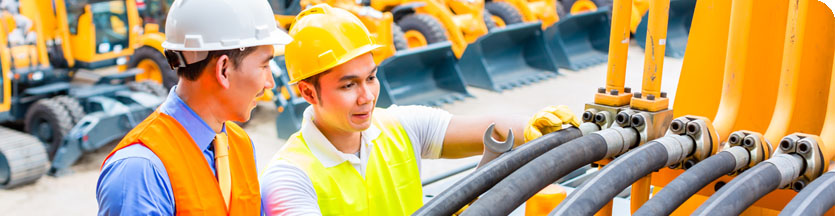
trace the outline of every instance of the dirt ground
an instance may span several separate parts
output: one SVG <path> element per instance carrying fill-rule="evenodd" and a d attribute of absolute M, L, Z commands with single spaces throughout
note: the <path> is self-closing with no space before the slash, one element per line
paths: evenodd
<path fill-rule="evenodd" d="M 582 111 L 585 103 L 592 102 L 597 88 L 605 85 L 606 65 L 602 64 L 578 71 L 560 70 L 560 75 L 555 78 L 499 93 L 471 87 L 467 88 L 474 97 L 440 107 L 456 115 L 508 115 L 529 116 L 538 110 L 549 105 L 568 105 L 578 116 Z M 94 215 L 97 211 L 97 206 L 95 190 L 101 162 L 116 144 L 112 144 L 84 156 L 72 168 L 73 174 L 59 177 L 45 176 L 33 184 L 8 190 L 0 190 L 0 215 Z M 277 138 L 275 118 L 278 114 L 273 104 L 261 103 L 252 121 L 245 129 L 253 140 L 257 151 L 256 155 L 259 167 L 265 166 L 274 153 L 284 144 L 285 140 Z M 641 76 L 643 69 L 644 51 L 633 42 L 628 57 L 626 86 L 631 87 L 637 91 L 641 86 Z M 472 162 L 478 161 L 479 156 L 461 159 L 423 160 L 422 175 L 424 179 Z M 662 90 L 668 92 L 672 105 L 682 63 L 681 59 L 666 58 L 664 68 Z M 435 194 L 441 191 L 456 178 L 451 178 L 445 181 L 425 187 L 425 194 Z"/>

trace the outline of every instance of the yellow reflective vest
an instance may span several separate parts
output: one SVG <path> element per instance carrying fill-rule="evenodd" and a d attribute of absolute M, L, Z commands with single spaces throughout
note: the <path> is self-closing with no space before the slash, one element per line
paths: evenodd
<path fill-rule="evenodd" d="M 376 108 L 372 117 L 372 123 L 383 132 L 373 142 L 368 159 L 365 178 L 347 161 L 332 167 L 325 167 L 311 152 L 301 133 L 298 132 L 290 137 L 285 147 L 280 151 L 278 160 L 284 160 L 302 169 L 310 179 L 317 195 L 317 201 L 323 215 L 409 215 L 418 209 L 422 204 L 422 187 L 414 150 L 408 136 L 399 121 L 393 116 L 388 115 L 384 109 Z"/>

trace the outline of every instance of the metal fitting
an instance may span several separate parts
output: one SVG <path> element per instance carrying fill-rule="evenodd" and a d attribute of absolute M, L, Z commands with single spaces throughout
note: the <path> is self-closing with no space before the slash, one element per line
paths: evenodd
<path fill-rule="evenodd" d="M 696 162 L 703 160 L 712 155 L 719 149 L 719 143 L 718 136 L 715 131 L 712 124 L 709 119 L 703 117 L 693 116 L 684 116 L 673 120 L 679 122 L 680 126 L 684 127 L 682 130 L 680 127 L 678 133 L 672 131 L 672 126 L 669 133 L 672 134 L 685 135 L 690 137 L 695 143 L 695 149 L 687 154 L 691 156 L 687 158 Z"/>
<path fill-rule="evenodd" d="M 747 151 L 749 160 L 746 161 L 746 165 L 738 170 L 737 171 L 741 172 L 759 163 L 768 159 L 773 152 L 773 148 L 769 142 L 764 138 L 762 134 L 756 132 L 741 130 L 732 133 L 728 140 L 728 148 L 735 147 L 740 147 Z"/>
<path fill-rule="evenodd" d="M 585 122 L 581 124 L 580 124 L 578 128 L 579 128 L 583 136 L 587 135 L 594 132 L 600 131 L 600 126 L 594 123 L 589 122 Z"/>
<path fill-rule="evenodd" d="M 630 124 L 631 118 L 630 120 L 630 115 L 626 112 L 622 112 L 624 111 L 620 112 L 616 115 L 616 123 L 617 123 L 622 127 L 628 127 Z"/>
<path fill-rule="evenodd" d="M 729 144 L 736 145 L 740 144 L 742 140 L 745 135 L 743 133 L 739 132 L 734 132 L 729 136 L 728 141 Z"/>
<path fill-rule="evenodd" d="M 602 87 L 598 88 L 597 92 L 603 94 L 607 93 L 606 92 L 606 88 Z"/>
<path fill-rule="evenodd" d="M 624 93 L 631 93 L 631 88 L 629 87 L 625 87 L 624 89 Z"/>
<path fill-rule="evenodd" d="M 657 139 L 653 140 L 653 142 L 661 143 L 665 148 L 668 154 L 667 159 L 665 166 L 669 166 L 677 164 L 684 160 L 692 151 L 693 153 L 694 141 L 687 136 L 677 135 L 670 135 Z"/>
<path fill-rule="evenodd" d="M 791 189 L 797 192 L 800 192 L 807 184 L 806 180 L 800 179 L 791 184 Z"/>
<path fill-rule="evenodd" d="M 582 120 L 585 122 L 593 122 L 594 118 L 595 113 L 596 115 L 597 110 L 593 109 L 587 109 L 582 115 Z"/>
<path fill-rule="evenodd" d="M 607 150 L 605 158 L 609 158 L 614 156 L 619 155 L 625 152 L 631 147 L 637 143 L 638 138 L 638 134 L 635 130 L 631 128 L 626 128 L 615 127 L 599 131 L 594 133 L 599 135 L 603 137 L 605 141 L 607 146 Z"/>
<path fill-rule="evenodd" d="M 599 125 L 601 130 L 609 128 L 613 126 L 614 122 L 614 115 L 624 109 L 624 107 L 615 107 L 603 105 L 595 104 L 586 104 L 585 109 L 583 116 L 583 122 L 591 122 Z M 603 115 L 605 121 L 596 121 L 595 117 L 599 115 Z M 588 113 L 588 115 L 585 114 Z"/>
<path fill-rule="evenodd" d="M 788 154 L 778 154 L 768 160 L 763 162 L 773 164 L 778 170 L 781 176 L 781 180 L 779 186 L 780 188 L 784 188 L 794 181 L 800 176 L 800 172 L 803 168 L 803 158 L 796 154 L 790 153 Z"/>
<path fill-rule="evenodd" d="M 599 124 L 597 125 L 602 125 L 606 124 L 610 114 L 609 113 L 604 111 L 605 112 L 599 112 L 594 115 L 594 123 Z"/>
<path fill-rule="evenodd" d="M 655 100 L 655 95 L 651 94 L 648 94 L 647 97 L 648 100 Z"/>
<path fill-rule="evenodd" d="M 780 141 L 779 147 L 780 145 L 780 150 L 784 152 L 791 152 L 795 150 L 795 146 L 797 141 L 799 141 L 800 138 L 796 136 L 790 135 L 785 137 Z"/>
<path fill-rule="evenodd" d="M 799 156 L 805 161 L 800 178 L 801 179 L 807 182 L 811 182 L 819 176 L 824 173 L 827 168 L 827 164 L 822 153 L 820 146 L 822 142 L 819 136 L 800 133 L 797 133 L 786 136 L 781 140 L 780 149 L 774 154 L 790 154 Z M 788 151 L 784 149 L 789 149 Z"/>
<path fill-rule="evenodd" d="M 619 92 L 617 89 L 612 89 L 610 92 L 611 95 L 616 96 L 620 93 Z"/>
<path fill-rule="evenodd" d="M 737 172 L 733 174 L 735 174 L 740 173 L 743 169 L 748 167 L 749 163 L 749 154 L 748 150 L 742 147 L 738 146 L 733 146 L 733 147 L 723 150 L 732 154 L 735 160 L 735 166 L 733 172 Z"/>
<path fill-rule="evenodd" d="M 676 119 L 672 121 L 670 125 L 670 131 L 675 134 L 684 134 L 685 123 L 680 119 Z"/>
<path fill-rule="evenodd" d="M 742 144 L 742 146 L 746 148 L 753 148 L 757 141 L 755 137 L 751 136 L 747 136 L 743 139 Z"/>
<path fill-rule="evenodd" d="M 645 125 L 645 118 L 641 115 L 633 115 L 631 119 L 631 126 L 636 127 L 640 127 Z"/>
<path fill-rule="evenodd" d="M 642 96 L 641 92 L 635 92 L 634 94 L 633 92 L 633 97 L 636 98 L 641 98 Z"/>
<path fill-rule="evenodd" d="M 667 92 L 660 92 L 660 97 L 663 98 L 667 98 Z"/>

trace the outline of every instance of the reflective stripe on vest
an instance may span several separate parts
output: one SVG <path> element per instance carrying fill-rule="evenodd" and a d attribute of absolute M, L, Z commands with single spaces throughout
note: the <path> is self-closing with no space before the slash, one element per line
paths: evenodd
<path fill-rule="evenodd" d="M 230 165 L 232 181 L 232 190 L 230 206 L 228 212 L 216 178 L 208 164 L 202 152 L 193 141 L 188 133 L 174 118 L 159 112 L 154 112 L 147 118 L 128 133 L 107 157 L 111 157 L 115 152 L 133 144 L 140 144 L 145 146 L 157 155 L 164 165 L 171 183 L 177 215 L 260 215 L 260 192 L 251 141 L 243 130 L 234 123 L 226 122 L 226 131 L 228 136 Z"/>
<path fill-rule="evenodd" d="M 384 109 L 376 108 L 372 118 L 373 124 L 382 131 L 381 135 L 374 140 L 366 168 L 365 178 L 347 161 L 332 167 L 326 168 L 310 151 L 300 132 L 294 134 L 280 151 L 278 160 L 283 160 L 295 165 L 304 171 L 311 180 L 317 195 L 318 203 L 323 215 L 408 215 L 417 210 L 422 204 L 422 187 L 414 150 L 405 131 L 397 119 L 386 114 Z"/>

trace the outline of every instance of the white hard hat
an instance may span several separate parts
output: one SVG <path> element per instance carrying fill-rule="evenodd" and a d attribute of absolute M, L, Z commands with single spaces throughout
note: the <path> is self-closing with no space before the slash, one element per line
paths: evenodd
<path fill-rule="evenodd" d="M 264 45 L 285 45 L 293 40 L 287 33 L 278 29 L 269 3 L 265 0 L 176 0 L 168 12 L 165 30 L 166 39 L 161 46 L 170 51 L 179 51 L 182 66 L 203 60 L 209 51 L 234 49 Z"/>

